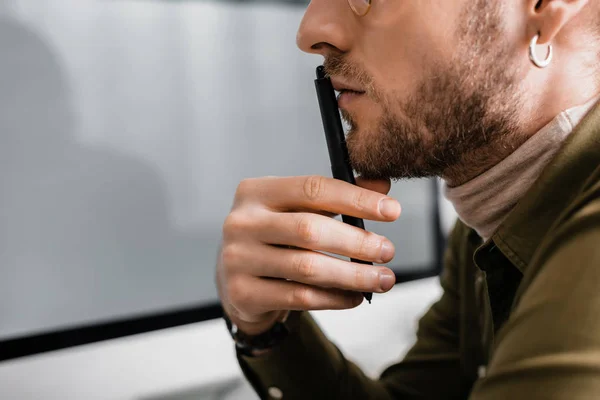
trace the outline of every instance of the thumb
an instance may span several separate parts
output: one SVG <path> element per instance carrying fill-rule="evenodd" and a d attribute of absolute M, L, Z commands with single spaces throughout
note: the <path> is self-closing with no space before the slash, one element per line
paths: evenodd
<path fill-rule="evenodd" d="M 360 177 L 356 177 L 356 182 L 357 186 L 386 195 L 388 194 L 391 188 L 391 182 L 389 179 L 385 180 L 368 180 Z"/>

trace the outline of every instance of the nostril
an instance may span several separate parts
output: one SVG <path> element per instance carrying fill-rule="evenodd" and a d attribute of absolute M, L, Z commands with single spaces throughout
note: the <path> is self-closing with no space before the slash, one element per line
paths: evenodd
<path fill-rule="evenodd" d="M 329 44 L 325 42 L 320 42 L 313 44 L 311 47 L 312 50 L 319 52 L 322 54 L 324 49 L 332 49 L 333 47 Z"/>

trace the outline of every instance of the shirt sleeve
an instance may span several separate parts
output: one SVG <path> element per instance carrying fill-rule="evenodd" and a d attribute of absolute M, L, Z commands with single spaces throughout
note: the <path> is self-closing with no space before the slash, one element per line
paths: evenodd
<path fill-rule="evenodd" d="M 472 385 L 465 383 L 461 375 L 459 348 L 459 298 L 457 270 L 451 238 L 445 257 L 445 267 L 441 279 L 443 294 L 440 300 L 433 305 L 420 321 L 417 341 L 404 360 L 386 369 L 378 380 L 370 379 L 354 364 L 346 359 L 340 350 L 325 336 L 308 312 L 296 313 L 289 322 L 291 332 L 284 342 L 266 354 L 256 357 L 248 357 L 237 354 L 241 368 L 261 399 L 280 398 L 291 400 L 321 399 L 336 400 L 368 399 L 373 400 L 448 398 L 465 400 Z"/>
<path fill-rule="evenodd" d="M 541 262 L 531 264 L 535 271 L 533 276 L 528 269 L 524 278 L 529 285 L 525 290 L 508 322 L 500 331 L 495 351 L 486 377 L 478 382 L 472 394 L 472 400 L 520 399 L 543 400 L 563 399 L 578 400 L 599 398 L 600 394 L 600 202 L 596 202 L 596 210 L 587 209 L 587 215 L 563 229 L 555 240 L 545 246 L 548 254 Z"/>

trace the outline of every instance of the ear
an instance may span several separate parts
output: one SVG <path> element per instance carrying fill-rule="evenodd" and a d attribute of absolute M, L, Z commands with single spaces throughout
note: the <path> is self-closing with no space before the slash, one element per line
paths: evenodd
<path fill-rule="evenodd" d="M 528 31 L 530 38 L 540 33 L 538 44 L 546 44 L 551 42 L 559 33 L 563 27 L 577 15 L 588 4 L 588 0 L 529 0 L 529 22 Z"/>

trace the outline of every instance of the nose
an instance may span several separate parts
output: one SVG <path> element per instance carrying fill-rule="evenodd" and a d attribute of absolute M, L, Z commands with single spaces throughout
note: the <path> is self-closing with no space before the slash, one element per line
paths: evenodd
<path fill-rule="evenodd" d="M 357 30 L 352 28 L 358 28 L 354 22 L 355 15 L 349 6 L 346 0 L 312 0 L 307 9 L 300 25 L 297 35 L 297 46 L 304 52 L 326 56 L 328 52 L 333 51 L 345 53 L 350 51 L 353 41 L 353 36 Z"/>

